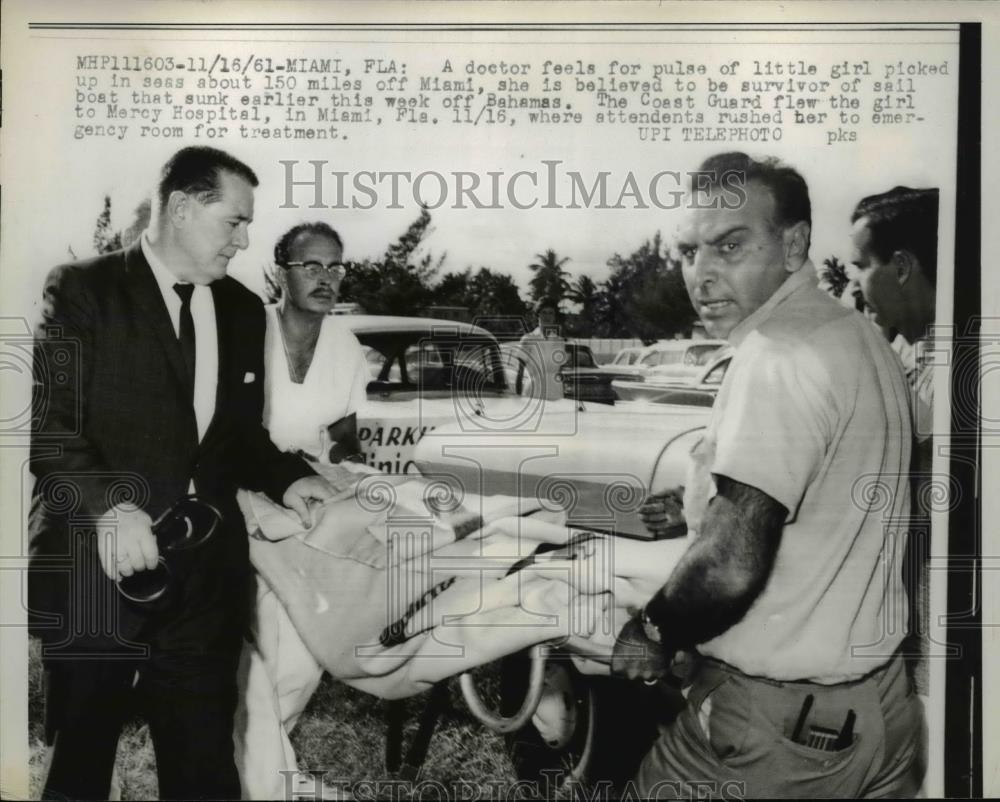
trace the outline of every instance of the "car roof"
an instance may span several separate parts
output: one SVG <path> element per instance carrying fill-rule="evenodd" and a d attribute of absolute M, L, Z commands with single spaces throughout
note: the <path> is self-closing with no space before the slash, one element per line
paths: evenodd
<path fill-rule="evenodd" d="M 492 339 L 493 335 L 485 329 L 468 323 L 434 318 L 382 315 L 344 315 L 339 317 L 354 334 L 362 333 L 423 332 L 428 333 L 440 329 L 442 334 L 447 335 L 454 333 Z"/>
<path fill-rule="evenodd" d="M 509 340 L 504 342 L 500 343 L 501 352 L 522 351 L 524 347 L 520 340 Z M 565 351 L 572 348 L 589 352 L 593 357 L 593 352 L 590 346 L 584 343 L 578 343 L 566 340 L 561 340 Z"/>
<path fill-rule="evenodd" d="M 644 347 L 640 353 L 637 361 L 641 361 L 651 354 L 662 352 L 683 352 L 693 346 L 704 346 L 723 347 L 729 344 L 724 340 L 713 340 L 705 339 L 699 340 L 684 339 L 680 340 L 668 340 L 656 342 Z"/>
<path fill-rule="evenodd" d="M 684 339 L 680 340 L 670 340 L 657 342 L 645 347 L 644 352 L 649 353 L 655 351 L 662 351 L 683 350 L 693 346 L 708 346 L 721 347 L 728 344 L 726 340 L 719 340 L 701 339 L 697 340 L 689 339 Z"/>

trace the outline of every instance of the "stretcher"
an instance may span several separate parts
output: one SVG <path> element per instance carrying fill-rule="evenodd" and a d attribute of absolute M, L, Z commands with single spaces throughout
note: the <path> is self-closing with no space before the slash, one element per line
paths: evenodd
<path fill-rule="evenodd" d="M 556 505 L 514 496 L 457 496 L 454 488 L 433 480 L 377 474 L 362 466 L 334 465 L 319 468 L 340 490 L 334 499 L 315 509 L 313 526 L 306 530 L 296 516 L 258 493 L 240 496 L 251 536 L 250 553 L 253 566 L 275 592 L 311 653 L 336 679 L 385 699 L 400 699 L 426 691 L 440 681 L 458 675 L 469 708 L 488 728 L 505 733 L 521 728 L 533 715 L 541 696 L 546 652 L 551 645 L 599 660 L 610 660 L 610 645 L 632 609 L 641 606 L 661 587 L 688 546 L 688 538 L 642 542 L 566 526 L 565 512 Z M 523 706 L 513 715 L 502 716 L 486 708 L 473 686 L 469 671 L 524 650 L 531 650 L 531 679 Z"/>

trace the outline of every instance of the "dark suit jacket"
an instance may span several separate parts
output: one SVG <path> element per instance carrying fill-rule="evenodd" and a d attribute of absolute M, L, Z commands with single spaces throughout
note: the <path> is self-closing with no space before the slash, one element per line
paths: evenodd
<path fill-rule="evenodd" d="M 249 571 L 246 529 L 234 498 L 237 487 L 263 491 L 279 501 L 290 482 L 314 472 L 298 458 L 279 452 L 262 426 L 265 318 L 259 298 L 228 276 L 211 284 L 217 320 L 219 371 L 215 415 L 202 441 L 198 443 L 196 420 L 179 344 L 156 280 L 137 242 L 131 249 L 54 268 L 45 282 L 42 321 L 36 337 L 31 469 L 36 478 L 30 516 L 29 623 L 47 643 L 47 652 L 129 651 L 133 640 L 188 652 L 237 647 L 248 603 L 244 585 Z M 154 519 L 187 490 L 192 478 L 198 494 L 218 507 L 225 525 L 205 547 L 170 557 L 177 577 L 169 606 L 154 610 L 123 601 L 101 568 L 90 523 L 117 502 L 132 499 Z"/>

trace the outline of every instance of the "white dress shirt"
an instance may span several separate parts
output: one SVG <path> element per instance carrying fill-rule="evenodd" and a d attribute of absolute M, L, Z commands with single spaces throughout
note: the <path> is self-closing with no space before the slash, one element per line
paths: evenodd
<path fill-rule="evenodd" d="M 194 403 L 199 441 L 204 437 L 215 411 L 218 376 L 218 346 L 216 318 L 213 297 L 210 287 L 206 285 L 196 285 L 190 302 L 195 334 L 195 368 Z M 181 299 L 173 288 L 175 283 L 182 283 L 166 265 L 155 255 L 145 231 L 141 237 L 141 249 L 153 272 L 172 322 L 175 334 L 179 337 L 180 314 L 182 305 Z"/>

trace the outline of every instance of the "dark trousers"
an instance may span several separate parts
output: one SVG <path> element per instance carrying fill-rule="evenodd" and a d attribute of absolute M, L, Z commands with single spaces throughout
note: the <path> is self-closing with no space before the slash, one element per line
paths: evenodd
<path fill-rule="evenodd" d="M 51 660 L 46 662 L 46 739 L 53 751 L 42 799 L 107 799 L 121 727 L 136 712 L 147 721 L 155 753 L 160 799 L 239 799 L 240 785 L 234 761 L 233 720 L 237 700 L 236 673 L 239 652 L 211 655 L 153 654 L 146 660 Z"/>

